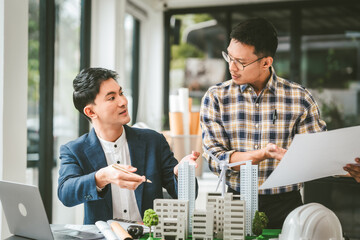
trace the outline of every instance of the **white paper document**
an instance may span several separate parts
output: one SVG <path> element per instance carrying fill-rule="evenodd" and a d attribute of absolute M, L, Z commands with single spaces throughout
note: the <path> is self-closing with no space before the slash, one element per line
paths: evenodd
<path fill-rule="evenodd" d="M 348 173 L 342 169 L 348 163 L 355 163 L 354 159 L 360 156 L 360 126 L 345 128 L 324 132 L 305 134 L 296 134 L 288 150 L 279 164 L 265 182 L 261 185 L 259 189 L 265 189 L 289 185 L 335 175 L 343 175 Z"/>

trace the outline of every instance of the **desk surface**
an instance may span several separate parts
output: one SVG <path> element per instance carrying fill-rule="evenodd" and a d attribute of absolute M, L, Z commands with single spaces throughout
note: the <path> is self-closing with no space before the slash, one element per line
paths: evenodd
<path fill-rule="evenodd" d="M 74 237 L 70 235 L 56 234 L 57 231 L 72 230 L 78 231 L 82 231 L 86 233 L 101 233 L 95 225 L 83 225 L 55 224 L 51 224 L 51 228 L 54 234 L 55 231 L 54 239 L 57 240 L 61 240 L 78 239 L 76 240 L 83 239 L 90 239 L 85 236 L 84 234 L 84 238 L 78 237 L 80 236 Z M 28 238 L 25 238 L 17 236 L 11 236 L 11 237 L 4 239 L 7 240 L 28 240 Z M 148 233 L 147 233 L 142 237 L 139 239 L 147 239 L 148 237 Z M 257 237 L 246 237 L 246 239 L 254 239 Z M 101 238 L 95 238 L 101 240 L 105 240 L 105 236 Z M 153 238 L 154 240 L 159 239 L 159 240 L 162 238 Z M 218 240 L 215 237 L 214 240 Z M 190 238 L 189 238 L 187 239 L 192 239 Z"/>
<path fill-rule="evenodd" d="M 94 225 L 79 225 L 59 224 L 50 224 L 51 228 L 55 240 L 62 240 L 77 239 L 75 240 L 84 239 L 88 239 L 95 236 L 97 240 L 98 239 L 101 240 L 106 240 L 103 236 L 99 238 L 99 234 L 100 232 L 96 226 Z M 28 238 L 17 236 L 15 236 L 15 235 L 5 239 L 6 240 L 28 240 Z M 78 235 L 80 230 L 82 235 Z M 95 234 L 97 235 L 92 235 Z"/>

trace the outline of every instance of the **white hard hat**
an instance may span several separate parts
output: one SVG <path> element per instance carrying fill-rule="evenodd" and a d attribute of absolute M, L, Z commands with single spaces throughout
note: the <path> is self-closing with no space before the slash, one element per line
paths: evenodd
<path fill-rule="evenodd" d="M 287 217 L 284 222 L 281 234 L 279 236 L 279 240 L 343 240 L 342 229 L 340 222 L 336 215 L 329 209 L 322 205 L 317 203 L 310 203 L 299 207 L 293 210 Z"/>

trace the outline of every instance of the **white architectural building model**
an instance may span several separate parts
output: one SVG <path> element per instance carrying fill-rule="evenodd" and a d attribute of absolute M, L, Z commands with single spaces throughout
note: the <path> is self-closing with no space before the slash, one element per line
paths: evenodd
<path fill-rule="evenodd" d="M 222 239 L 223 237 L 223 202 L 224 198 L 221 195 L 221 193 L 213 192 L 208 192 L 206 198 L 206 209 L 210 209 L 210 208 L 214 209 L 214 222 L 213 233 L 215 238 Z"/>
<path fill-rule="evenodd" d="M 180 214 L 177 218 L 164 218 L 161 224 L 162 224 L 162 238 L 165 239 L 185 240 L 187 239 L 186 232 L 187 225 L 184 223 L 186 222 Z"/>
<path fill-rule="evenodd" d="M 212 208 L 208 208 L 205 210 L 194 210 L 193 218 L 192 231 L 192 239 L 195 240 L 213 240 L 214 216 L 214 209 Z"/>
<path fill-rule="evenodd" d="M 157 238 L 164 238 L 164 231 L 163 227 L 165 226 L 166 229 L 171 229 L 175 226 L 171 225 L 169 226 L 163 224 L 166 223 L 165 219 L 177 219 L 177 227 L 181 230 L 184 225 L 184 229 L 185 227 L 184 237 L 188 237 L 188 211 L 189 207 L 188 204 L 188 200 L 168 199 L 154 199 L 154 210 L 157 214 L 159 218 L 159 222 L 157 226 L 155 226 L 154 235 Z M 179 238 L 174 238 L 177 239 Z"/>
<path fill-rule="evenodd" d="M 184 162 L 179 165 L 178 170 L 178 199 L 181 200 L 189 200 L 188 231 L 192 233 L 192 218 L 193 212 L 195 208 L 195 194 L 196 190 L 195 173 L 195 165 L 191 164 L 188 163 L 190 162 Z"/>
<path fill-rule="evenodd" d="M 245 223 L 246 235 L 252 236 L 252 221 L 255 215 L 255 213 L 258 209 L 258 165 L 252 165 L 251 162 L 247 162 L 246 165 L 242 165 L 240 168 L 240 192 L 241 200 L 244 200 L 246 203 L 246 215 L 245 213 L 246 219 Z"/>
<path fill-rule="evenodd" d="M 207 193 L 207 204 L 206 209 L 213 208 L 214 214 L 214 221 L 213 228 L 214 236 L 219 239 L 234 240 L 245 240 L 245 201 L 241 200 L 239 195 L 234 195 L 231 193 L 225 193 L 223 198 L 220 193 Z"/>
<path fill-rule="evenodd" d="M 195 166 L 185 162 L 179 165 L 178 184 L 178 195 L 179 199 L 154 199 L 154 211 L 158 214 L 159 222 L 154 231 L 154 237 L 159 238 L 181 240 L 187 239 L 189 233 L 192 233 L 192 239 L 212 240 L 214 238 L 228 240 L 245 240 L 246 235 L 252 236 L 252 221 L 257 209 L 258 199 L 258 165 L 253 165 L 250 161 L 240 167 L 240 191 L 241 195 L 234 195 L 231 193 L 207 193 L 206 200 L 206 210 L 200 211 L 195 211 Z"/>
<path fill-rule="evenodd" d="M 245 240 L 245 205 L 246 205 L 244 200 L 240 200 L 240 195 L 233 195 L 230 193 L 226 193 L 224 201 L 224 208 L 223 235 L 223 239 L 230 240 Z"/>

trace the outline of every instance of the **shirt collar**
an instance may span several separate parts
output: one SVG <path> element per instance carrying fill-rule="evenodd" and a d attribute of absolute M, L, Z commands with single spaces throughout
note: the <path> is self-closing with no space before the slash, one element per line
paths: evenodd
<path fill-rule="evenodd" d="M 270 68 L 271 74 L 270 78 L 267 83 L 265 87 L 266 88 L 268 88 L 270 92 L 272 92 L 274 95 L 276 92 L 277 77 L 274 69 L 272 66 Z"/>
<path fill-rule="evenodd" d="M 123 127 L 122 135 L 114 142 L 107 141 L 103 139 L 98 136 L 99 139 L 103 149 L 106 153 L 119 151 L 119 150 L 126 142 L 126 133 L 124 128 Z"/>
<path fill-rule="evenodd" d="M 250 84 L 245 84 L 238 86 L 240 87 L 240 91 L 243 93 L 245 90 L 249 85 Z"/>
<path fill-rule="evenodd" d="M 270 78 L 267 83 L 264 89 L 268 88 L 269 90 L 275 94 L 276 90 L 276 87 L 277 77 L 274 69 L 271 65 L 270 70 Z M 246 88 L 250 86 L 249 84 L 243 84 L 239 86 L 241 92 L 243 93 L 246 89 Z"/>

